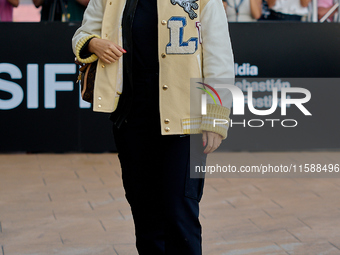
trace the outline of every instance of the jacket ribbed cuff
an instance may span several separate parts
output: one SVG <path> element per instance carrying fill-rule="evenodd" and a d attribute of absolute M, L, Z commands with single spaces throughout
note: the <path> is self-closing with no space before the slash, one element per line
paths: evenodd
<path fill-rule="evenodd" d="M 80 57 L 80 54 L 83 48 L 87 41 L 95 37 L 95 38 L 99 38 L 101 37 L 95 34 L 94 34 L 92 35 L 91 35 L 81 38 L 76 45 L 76 56 L 79 62 L 80 61 L 82 63 L 91 63 L 97 60 L 99 58 L 94 54 L 84 59 Z"/>
<path fill-rule="evenodd" d="M 221 135 L 223 139 L 226 139 L 230 118 L 229 120 L 230 111 L 228 108 L 218 105 L 211 104 L 207 104 L 207 115 L 203 115 L 201 124 L 200 129 L 203 131 L 211 131 L 217 133 Z M 215 124 L 214 122 L 215 119 Z"/>

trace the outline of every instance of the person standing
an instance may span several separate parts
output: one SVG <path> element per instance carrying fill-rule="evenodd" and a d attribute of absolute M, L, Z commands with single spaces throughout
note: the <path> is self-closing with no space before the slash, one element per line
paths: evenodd
<path fill-rule="evenodd" d="M 38 7 L 42 6 L 41 13 L 41 21 L 61 21 L 65 22 L 68 21 L 72 21 L 76 22 L 78 21 L 82 21 L 84 12 L 90 0 L 33 0 L 34 5 L 38 8 Z"/>
<path fill-rule="evenodd" d="M 224 105 L 214 104 L 211 99 L 207 100 L 207 115 L 201 115 L 199 102 L 194 107 L 190 104 L 200 100 L 203 88 L 197 89 L 199 82 L 192 86 L 189 79 L 194 78 L 205 81 L 209 78 L 226 78 L 233 86 L 234 74 L 234 64 L 226 17 L 221 0 L 91 0 L 85 12 L 82 25 L 73 36 L 72 44 L 77 60 L 83 63 L 92 63 L 98 59 L 93 102 L 93 111 L 111 113 L 114 137 L 122 170 L 122 178 L 126 198 L 130 205 L 135 226 L 136 246 L 140 255 L 174 254 L 179 255 L 201 255 L 202 251 L 201 225 L 199 219 L 199 203 L 203 194 L 204 178 L 191 178 L 190 171 L 195 165 L 205 165 L 207 154 L 213 152 L 227 136 L 228 124 L 214 126 L 213 118 L 228 119 L 231 106 L 231 95 L 228 90 L 218 91 Z"/>
<path fill-rule="evenodd" d="M 270 14 L 267 20 L 288 21 L 301 21 L 303 17 L 307 15 L 308 13 L 308 9 L 307 7 L 311 0 L 267 0 L 268 6 L 270 10 Z"/>
<path fill-rule="evenodd" d="M 3 22 L 12 22 L 13 20 L 13 9 L 14 7 L 18 7 L 19 3 L 19 0 L 0 0 L 0 21 Z"/>
<path fill-rule="evenodd" d="M 67 8 L 67 12 L 69 16 L 68 19 L 71 22 L 75 22 L 82 21 L 85 10 L 89 2 L 89 0 L 68 0 Z"/>
<path fill-rule="evenodd" d="M 318 20 L 322 19 L 322 18 L 333 6 L 335 4 L 333 0 L 319 0 L 318 3 Z M 337 12 L 337 9 L 339 8 L 336 8 L 327 19 L 328 22 L 332 22 L 334 18 L 334 16 Z"/>
<path fill-rule="evenodd" d="M 225 0 L 226 4 L 226 12 L 228 17 L 228 21 L 231 22 L 253 22 L 260 18 L 262 13 L 262 4 L 261 0 Z"/>

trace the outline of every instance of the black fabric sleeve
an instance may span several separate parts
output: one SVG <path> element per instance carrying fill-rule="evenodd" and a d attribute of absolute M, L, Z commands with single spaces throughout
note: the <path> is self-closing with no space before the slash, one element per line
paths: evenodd
<path fill-rule="evenodd" d="M 79 53 L 79 56 L 83 59 L 85 59 L 91 56 L 94 53 L 89 52 L 88 47 L 90 41 L 94 38 L 96 37 L 93 37 L 91 38 L 84 44 Z"/>

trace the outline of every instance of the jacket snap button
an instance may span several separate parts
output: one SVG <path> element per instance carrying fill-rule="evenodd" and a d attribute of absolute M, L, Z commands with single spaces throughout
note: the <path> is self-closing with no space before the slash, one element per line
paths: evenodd
<path fill-rule="evenodd" d="M 98 105 L 98 108 L 101 108 L 101 105 Z"/>
<path fill-rule="evenodd" d="M 162 87 L 164 91 L 168 89 L 168 86 L 167 85 L 163 85 L 163 87 Z"/>
<path fill-rule="evenodd" d="M 166 25 L 167 24 L 166 20 L 162 20 L 161 23 L 162 25 Z"/>
<path fill-rule="evenodd" d="M 170 120 L 169 119 L 165 119 L 164 122 L 165 124 L 169 124 L 170 122 Z"/>
<path fill-rule="evenodd" d="M 168 128 L 167 126 L 165 129 L 166 132 L 169 132 L 170 130 L 169 126 Z"/>
<path fill-rule="evenodd" d="M 166 58 L 166 54 L 164 53 L 162 53 L 161 56 L 162 58 Z"/>
<path fill-rule="evenodd" d="M 100 66 L 103 68 L 106 66 L 104 65 Z"/>
<path fill-rule="evenodd" d="M 99 97 L 98 96 L 98 100 L 101 100 L 103 98 Z"/>

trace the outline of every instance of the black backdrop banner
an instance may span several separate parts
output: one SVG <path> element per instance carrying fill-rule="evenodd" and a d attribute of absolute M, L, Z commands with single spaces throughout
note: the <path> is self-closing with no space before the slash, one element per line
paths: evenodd
<path fill-rule="evenodd" d="M 92 112 L 91 106 L 80 99 L 79 92 L 79 85 L 75 83 L 78 73 L 78 66 L 73 63 L 74 57 L 71 47 L 71 38 L 80 24 L 76 23 L 0 23 L 1 38 L 0 45 L 0 131 L 1 139 L 0 152 L 95 152 L 116 151 L 111 129 L 112 124 L 108 114 Z M 237 80 L 241 82 L 245 79 L 250 82 L 253 78 L 267 80 L 273 77 L 277 80 L 293 79 L 300 86 L 308 89 L 313 96 L 306 106 L 313 113 L 313 117 L 300 116 L 297 108 L 293 115 L 301 119 L 301 125 L 288 131 L 281 127 L 275 128 L 265 127 L 255 128 L 236 126 L 231 128 L 227 139 L 223 144 L 222 149 L 236 151 L 296 150 L 338 149 L 340 145 L 340 137 L 337 133 L 340 127 L 340 123 L 335 114 L 340 108 L 337 98 L 340 94 L 340 88 L 337 81 L 340 76 L 340 53 L 339 49 L 340 37 L 340 24 L 284 23 L 231 23 L 229 27 L 235 59 L 235 68 Z M 255 119 L 247 112 L 241 119 Z M 240 121 L 240 117 L 234 118 Z"/>

